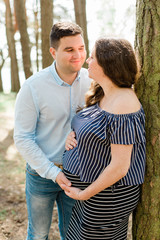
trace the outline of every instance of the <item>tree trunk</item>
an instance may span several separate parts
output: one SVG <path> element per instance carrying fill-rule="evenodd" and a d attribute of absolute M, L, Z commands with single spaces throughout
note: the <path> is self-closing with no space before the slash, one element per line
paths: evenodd
<path fill-rule="evenodd" d="M 21 38 L 22 54 L 23 60 L 23 64 L 25 75 L 26 78 L 30 77 L 33 74 L 31 68 L 30 50 L 30 45 L 29 38 L 27 30 L 26 14 L 25 7 L 25 1 L 23 0 L 14 0 L 15 13 L 18 27 L 20 34 Z"/>
<path fill-rule="evenodd" d="M 42 46 L 41 44 L 42 52 L 42 66 L 43 68 L 48 67 L 51 63 L 52 65 L 53 59 L 50 53 L 49 52 L 50 45 L 49 38 L 50 33 L 53 23 L 53 0 L 42 0 L 40 1 L 41 5 L 41 32 Z"/>
<path fill-rule="evenodd" d="M 75 14 L 76 23 L 82 28 L 84 35 L 84 39 L 87 55 L 87 59 L 89 55 L 89 44 L 87 32 L 87 28 L 86 11 L 86 0 L 73 0 L 74 4 Z M 84 66 L 86 67 L 87 65 L 85 62 Z"/>
<path fill-rule="evenodd" d="M 0 92 L 4 92 L 3 91 L 2 78 L 2 74 L 0 69 Z"/>
<path fill-rule="evenodd" d="M 3 57 L 3 52 L 4 51 L 0 50 L 0 54 L 2 61 L 0 65 L 0 92 L 3 92 L 3 88 L 2 79 L 2 69 L 5 62 L 5 59 Z"/>
<path fill-rule="evenodd" d="M 35 42 L 36 52 L 36 63 L 37 73 L 39 70 L 39 28 L 38 13 L 38 5 L 37 3 L 36 9 L 34 11 L 34 24 L 35 38 L 36 44 Z"/>
<path fill-rule="evenodd" d="M 6 31 L 7 39 L 9 50 L 9 54 L 11 61 L 11 91 L 16 92 L 18 92 L 20 88 L 20 85 L 18 71 L 18 67 L 16 55 L 16 50 L 15 46 L 14 33 L 12 20 L 12 16 L 11 11 L 10 4 L 9 0 L 5 0 L 6 10 Z"/>
<path fill-rule="evenodd" d="M 144 108 L 146 116 L 146 138 L 147 142 L 146 147 L 147 147 L 146 158 L 146 170 L 145 181 L 142 187 L 142 197 L 137 209 L 133 217 L 133 240 L 160 240 L 160 5 L 158 1 L 152 0 L 137 0 L 137 15 L 136 32 L 135 47 L 139 55 L 141 70 L 141 76 L 135 88 L 138 96 Z"/>
<path fill-rule="evenodd" d="M 0 67 L 0 92 L 3 92 L 3 88 L 2 79 L 2 72 Z"/>

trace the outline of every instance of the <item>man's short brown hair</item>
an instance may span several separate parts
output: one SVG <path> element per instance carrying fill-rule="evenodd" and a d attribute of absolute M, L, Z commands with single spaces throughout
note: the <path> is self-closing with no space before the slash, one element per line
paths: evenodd
<path fill-rule="evenodd" d="M 80 26 L 74 23 L 68 22 L 59 22 L 55 24 L 54 24 L 51 30 L 50 37 L 50 47 L 52 47 L 56 49 L 58 48 L 60 39 L 66 36 L 74 36 L 79 34 L 83 36 L 83 32 Z"/>

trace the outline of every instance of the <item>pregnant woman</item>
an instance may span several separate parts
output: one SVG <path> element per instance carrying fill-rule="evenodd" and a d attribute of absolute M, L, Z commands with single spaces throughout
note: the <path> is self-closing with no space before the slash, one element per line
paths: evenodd
<path fill-rule="evenodd" d="M 112 240 L 127 240 L 128 221 L 130 213 L 136 208 L 140 194 L 140 185 L 144 182 L 145 164 L 145 115 L 142 106 L 134 92 L 133 87 L 138 75 L 138 68 L 135 54 L 129 42 L 123 39 L 112 39 L 104 38 L 96 41 L 91 56 L 87 59 L 89 76 L 93 81 L 91 88 L 86 97 L 86 104 L 85 108 L 78 112 L 72 121 L 72 126 L 73 132 L 68 137 L 66 143 L 66 149 L 69 150 L 64 153 L 63 165 L 65 174 L 72 183 L 72 187 L 61 186 L 69 197 L 77 200 L 73 210 L 67 235 L 66 240 L 95 240 L 99 239 Z"/>

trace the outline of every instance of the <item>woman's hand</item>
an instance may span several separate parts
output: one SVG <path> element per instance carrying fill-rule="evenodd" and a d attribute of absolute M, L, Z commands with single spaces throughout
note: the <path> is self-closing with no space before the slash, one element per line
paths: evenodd
<path fill-rule="evenodd" d="M 67 137 L 65 144 L 65 148 L 68 152 L 71 148 L 72 149 L 77 146 L 77 140 L 75 138 L 76 136 L 74 131 L 72 131 L 72 133 L 71 131 Z"/>
<path fill-rule="evenodd" d="M 81 190 L 78 188 L 73 187 L 69 187 L 65 185 L 62 184 L 61 187 L 65 192 L 65 194 L 71 198 L 75 199 L 76 200 L 88 200 L 88 198 L 84 198 L 86 197 L 82 195 L 84 195 L 82 190 Z"/>

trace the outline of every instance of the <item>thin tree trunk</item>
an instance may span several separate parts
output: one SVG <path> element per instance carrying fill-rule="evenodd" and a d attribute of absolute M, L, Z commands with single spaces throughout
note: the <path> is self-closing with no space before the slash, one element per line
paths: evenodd
<path fill-rule="evenodd" d="M 0 67 L 0 92 L 3 92 L 3 88 L 2 79 L 2 69 L 5 62 L 5 59 L 3 57 L 3 53 L 1 49 L 0 52 L 0 53 L 2 61 Z"/>
<path fill-rule="evenodd" d="M 73 0 L 74 4 L 75 14 L 76 23 L 82 28 L 84 34 L 85 48 L 86 46 L 87 57 L 88 59 L 89 53 L 89 44 L 87 31 L 87 27 L 86 10 L 86 0 Z M 84 65 L 85 66 L 87 66 L 86 62 Z"/>
<path fill-rule="evenodd" d="M 137 15 L 136 34 L 135 47 L 139 55 L 141 69 L 141 76 L 136 86 L 136 92 L 141 101 L 145 111 L 146 117 L 146 138 L 147 142 L 146 169 L 145 181 L 142 187 L 142 197 L 137 209 L 133 216 L 133 240 L 160 240 L 160 6 L 159 1 L 151 0 L 137 0 Z"/>
<path fill-rule="evenodd" d="M 42 52 L 42 67 L 44 68 L 49 66 L 53 61 L 53 59 L 50 54 L 49 51 L 50 46 L 49 39 L 50 32 L 53 24 L 53 0 L 42 0 L 40 1 L 41 5 L 41 32 L 42 46 L 41 44 Z"/>
<path fill-rule="evenodd" d="M 23 0 L 14 0 L 15 13 L 18 27 L 20 33 L 21 39 L 20 38 L 21 42 L 22 49 L 23 65 L 26 79 L 32 75 L 31 65 L 30 52 L 30 45 L 29 38 L 27 30 L 26 14 L 25 7 L 25 1 Z"/>
<path fill-rule="evenodd" d="M 3 88 L 2 79 L 2 68 L 0 68 L 0 92 L 3 92 Z"/>
<path fill-rule="evenodd" d="M 34 26 L 35 32 L 36 48 L 36 61 L 37 73 L 39 70 L 39 28 L 38 13 L 38 5 L 37 3 L 36 9 L 34 11 L 34 16 L 35 22 Z"/>
<path fill-rule="evenodd" d="M 16 92 L 18 92 L 20 88 L 20 85 L 18 71 L 18 65 L 16 55 L 16 50 L 15 46 L 14 33 L 12 20 L 12 16 L 11 11 L 10 4 L 9 0 L 5 0 L 6 10 L 6 31 L 8 46 L 9 50 L 9 54 L 11 61 L 11 91 Z"/>

